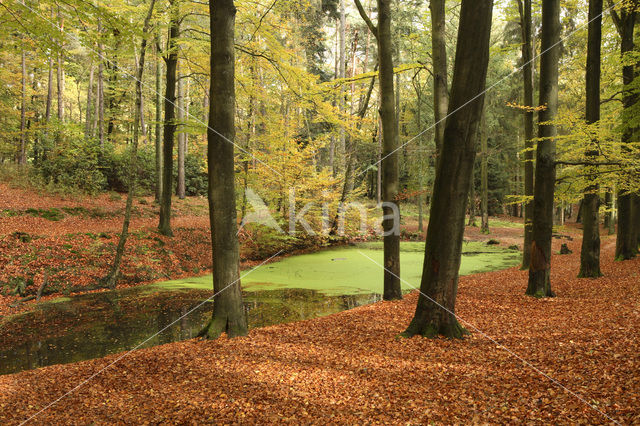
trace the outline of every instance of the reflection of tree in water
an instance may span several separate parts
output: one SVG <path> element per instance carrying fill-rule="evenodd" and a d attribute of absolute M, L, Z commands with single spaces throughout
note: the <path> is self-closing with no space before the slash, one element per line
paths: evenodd
<path fill-rule="evenodd" d="M 73 362 L 100 357 L 131 349 L 166 327 L 172 325 L 140 347 L 157 345 L 192 338 L 196 335 L 212 312 L 213 302 L 201 303 L 211 296 L 210 292 L 199 290 L 173 290 L 153 293 L 140 288 L 136 288 L 73 296 L 70 301 L 43 305 L 34 312 L 26 314 L 14 323 L 5 324 L 0 332 L 0 375 L 55 364 Z M 244 306 L 251 328 L 314 318 L 338 312 L 380 300 L 380 295 L 368 294 L 329 296 L 314 290 L 300 289 L 279 289 L 244 293 L 245 302 Z"/>

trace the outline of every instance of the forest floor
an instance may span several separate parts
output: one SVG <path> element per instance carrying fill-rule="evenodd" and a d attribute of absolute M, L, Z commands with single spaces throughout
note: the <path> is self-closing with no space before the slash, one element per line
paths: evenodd
<path fill-rule="evenodd" d="M 457 305 L 460 321 L 473 334 L 461 341 L 415 337 L 411 339 L 397 338 L 411 319 L 418 295 L 415 291 L 400 301 L 381 302 L 316 319 L 250 330 L 248 337 L 210 341 L 189 340 L 73 364 L 57 365 L 0 377 L 0 418 L 6 424 L 16 424 L 28 419 L 44 424 L 183 423 L 360 423 L 365 422 L 424 423 L 428 422 L 465 423 L 549 422 L 558 423 L 640 423 L 640 356 L 637 331 L 640 326 L 640 259 L 623 262 L 613 262 L 614 237 L 602 236 L 602 279 L 577 279 L 580 239 L 554 239 L 554 253 L 564 241 L 574 253 L 552 258 L 552 282 L 557 298 L 537 299 L 524 296 L 527 272 L 512 269 L 461 277 Z M 509 233 L 496 228 L 490 237 Z"/>

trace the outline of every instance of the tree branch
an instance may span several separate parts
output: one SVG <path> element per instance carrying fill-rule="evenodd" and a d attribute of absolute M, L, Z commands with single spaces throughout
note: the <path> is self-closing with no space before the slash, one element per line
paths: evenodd
<path fill-rule="evenodd" d="M 361 3 L 360 0 L 354 0 L 354 1 L 359 13 L 371 32 L 377 40 L 378 36 L 378 32 L 377 27 L 376 27 L 368 16 Z"/>

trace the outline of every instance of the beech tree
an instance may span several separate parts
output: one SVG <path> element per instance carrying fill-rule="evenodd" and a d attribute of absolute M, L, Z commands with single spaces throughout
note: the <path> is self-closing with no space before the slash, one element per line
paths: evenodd
<path fill-rule="evenodd" d="M 619 260 L 627 260 L 636 256 L 638 249 L 637 233 L 636 228 L 640 226 L 634 223 L 633 216 L 633 200 L 634 196 L 630 191 L 623 189 L 618 195 L 618 222 L 615 257 Z M 622 5 L 619 11 L 615 10 L 611 1 L 611 15 L 615 24 L 621 40 L 620 47 L 623 60 L 634 51 L 634 27 L 638 13 L 635 9 L 640 6 L 637 0 Z M 622 140 L 623 144 L 631 143 L 634 129 L 630 124 L 633 116 L 632 109 L 638 100 L 638 96 L 630 87 L 635 77 L 634 65 L 624 61 L 622 71 L 624 90 L 622 101 L 623 107 L 623 129 Z"/>
<path fill-rule="evenodd" d="M 471 181 L 471 173 L 476 154 L 476 140 L 482 114 L 486 76 L 488 63 L 493 4 L 493 0 L 462 0 L 457 45 L 452 85 L 440 162 L 443 167 L 438 167 L 434 185 L 426 243 L 424 263 L 419 297 L 414 317 L 403 335 L 409 337 L 415 335 L 430 337 L 438 335 L 460 339 L 466 332 L 455 317 L 455 308 L 467 198 Z"/>
<path fill-rule="evenodd" d="M 600 81 L 601 43 L 602 31 L 601 26 L 602 18 L 603 0 L 589 0 L 587 57 L 586 64 L 586 118 L 587 124 L 598 122 L 600 118 Z M 594 278 L 602 275 L 600 268 L 600 258 L 599 209 L 600 205 L 599 186 L 595 183 L 586 188 L 582 204 L 583 241 L 582 239 L 579 277 Z M 593 141 L 586 154 L 587 158 L 598 156 L 597 141 Z M 595 181 L 595 176 L 590 179 Z"/>
<path fill-rule="evenodd" d="M 556 169 L 555 159 L 557 130 L 555 125 L 552 121 L 557 114 L 558 102 L 558 65 L 560 54 L 560 24 L 559 20 L 560 8 L 559 0 L 542 0 L 542 24 L 541 47 L 540 84 L 539 102 L 543 107 L 538 114 L 538 143 L 536 153 L 536 162 L 534 192 L 533 231 L 528 286 L 525 294 L 540 297 L 551 297 L 555 295 L 551 289 L 550 275 L 551 247 Z"/>
<path fill-rule="evenodd" d="M 398 130 L 395 106 L 393 59 L 393 46 L 391 38 L 391 0 L 378 0 L 378 21 L 375 27 L 359 0 L 355 0 L 359 12 L 376 38 L 378 46 L 380 105 L 380 115 L 382 126 L 382 143 L 381 162 L 382 186 L 384 246 L 384 276 L 383 299 L 387 300 L 402 299 L 402 294 L 400 280 L 400 236 L 396 229 L 399 219 L 399 209 L 396 217 L 391 205 L 395 203 L 399 189 Z"/>
<path fill-rule="evenodd" d="M 166 69 L 164 109 L 162 168 L 162 194 L 160 202 L 159 231 L 162 235 L 174 236 L 170 224 L 171 214 L 171 207 L 173 184 L 173 156 L 175 133 L 177 128 L 175 111 L 176 107 L 176 93 L 178 50 L 177 41 L 180 31 L 179 0 L 170 0 L 170 26 L 166 52 L 164 58 Z"/>
<path fill-rule="evenodd" d="M 525 140 L 524 165 L 524 194 L 527 198 L 524 203 L 524 220 L 525 224 L 522 262 L 521 269 L 528 269 L 530 265 L 532 234 L 533 205 L 531 199 L 534 189 L 534 146 L 533 142 L 534 132 L 534 65 L 533 61 L 534 55 L 534 45 L 532 41 L 532 11 L 531 0 L 518 0 L 519 11 L 521 24 L 522 44 L 524 106 L 528 109 L 524 110 L 524 136 Z"/>
<path fill-rule="evenodd" d="M 214 306 L 212 318 L 200 335 L 209 339 L 214 339 L 224 332 L 230 337 L 246 335 L 248 331 L 247 322 L 243 307 L 239 269 L 239 248 L 237 234 L 237 217 L 235 192 L 234 152 L 235 128 L 235 78 L 234 31 L 236 10 L 233 0 L 209 0 L 211 38 L 211 72 L 209 118 L 207 133 L 208 146 L 209 185 L 208 194 L 212 239 Z"/>

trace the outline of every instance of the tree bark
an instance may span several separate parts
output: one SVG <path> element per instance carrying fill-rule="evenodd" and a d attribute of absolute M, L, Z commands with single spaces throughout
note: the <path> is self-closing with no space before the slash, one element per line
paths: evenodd
<path fill-rule="evenodd" d="M 524 165 L 524 195 L 528 197 L 524 204 L 524 234 L 523 255 L 521 269 L 526 270 L 530 267 L 532 235 L 533 205 L 531 199 L 534 194 L 534 114 L 533 110 L 526 110 L 524 114 L 524 134 L 525 142 Z M 524 100 L 524 106 L 534 108 L 534 75 L 532 29 L 532 11 L 531 0 L 518 0 L 520 13 L 522 34 L 523 80 Z"/>
<path fill-rule="evenodd" d="M 598 122 L 600 118 L 600 76 L 602 20 L 603 0 L 589 0 L 587 57 L 586 62 L 586 122 L 590 124 Z M 587 186 L 583 199 L 583 238 L 581 248 L 581 256 L 579 278 L 594 278 L 602 276 L 600 265 L 600 259 L 599 208 L 600 204 L 599 195 L 599 188 L 597 184 Z M 597 141 L 593 141 L 586 154 L 587 158 L 598 156 Z M 587 168 L 595 170 L 595 165 Z M 591 176 L 591 180 L 595 180 L 596 176 Z"/>
<path fill-rule="evenodd" d="M 394 78 L 392 52 L 390 0 L 378 0 L 378 16 L 377 35 L 379 62 L 379 84 L 381 96 L 380 115 L 382 123 L 383 143 L 381 168 L 382 172 L 383 229 L 384 259 L 384 279 L 383 300 L 401 299 L 402 295 L 400 279 L 400 245 L 399 224 L 394 216 L 394 211 L 389 204 L 396 203 L 396 198 L 399 188 L 398 151 L 398 139 L 395 109 Z"/>
<path fill-rule="evenodd" d="M 487 137 L 488 139 L 486 124 L 486 105 L 483 111 L 480 127 L 481 126 L 480 132 L 481 148 L 481 233 L 486 234 L 490 234 L 489 225 L 488 196 L 488 145 Z"/>
<path fill-rule="evenodd" d="M 180 72 L 178 75 L 178 122 L 182 130 L 178 134 L 178 165 L 177 188 L 177 195 L 179 199 L 185 199 L 185 139 L 186 133 L 184 132 L 185 108 L 183 82 L 183 78 Z"/>
<path fill-rule="evenodd" d="M 99 59 L 98 72 L 97 95 L 97 130 L 99 142 L 101 147 L 104 147 L 104 75 L 104 59 L 103 54 L 104 50 L 102 42 L 98 41 L 98 55 Z M 99 37 L 102 37 L 102 27 L 100 18 L 98 18 L 98 29 Z"/>
<path fill-rule="evenodd" d="M 475 164 L 473 164 L 471 172 L 471 179 L 469 193 L 469 217 L 468 221 L 467 226 L 477 227 L 476 218 L 476 206 L 475 197 L 476 199 L 475 190 L 475 183 L 474 174 Z"/>
<path fill-rule="evenodd" d="M 635 257 L 637 253 L 637 246 L 633 238 L 634 230 L 632 207 L 632 194 L 625 190 L 620 190 L 618 197 L 618 221 L 615 256 L 616 260 L 628 260 Z M 630 64 L 622 67 L 622 74 L 625 90 L 623 96 L 623 125 L 622 144 L 632 142 L 633 131 L 629 123 L 633 116 L 631 110 L 639 98 L 634 92 L 627 87 L 632 83 L 635 77 L 634 66 Z M 624 5 L 619 14 L 612 8 L 611 13 L 621 39 L 621 55 L 624 56 L 634 50 L 634 28 L 637 12 L 627 9 Z"/>
<path fill-rule="evenodd" d="M 26 145 L 27 141 L 26 130 L 26 95 L 27 85 L 26 78 L 27 80 L 26 65 L 26 56 L 24 50 L 22 50 L 21 55 L 21 111 L 20 134 L 20 143 L 18 155 L 18 164 L 22 165 L 26 165 Z"/>
<path fill-rule="evenodd" d="M 528 286 L 525 294 L 540 297 L 554 297 L 551 287 L 550 277 L 551 245 L 554 210 L 554 194 L 556 173 L 555 166 L 556 138 L 557 130 L 554 124 L 541 125 L 556 118 L 558 102 L 558 66 L 560 54 L 560 26 L 559 19 L 560 7 L 559 0 L 542 0 L 542 29 L 541 46 L 540 87 L 539 102 L 546 107 L 538 113 L 538 136 L 540 140 L 537 145 L 534 196 L 533 231 Z"/>
<path fill-rule="evenodd" d="M 446 0 L 430 0 L 430 6 L 432 27 L 431 29 L 434 90 L 434 108 L 435 130 L 436 154 L 438 160 L 443 147 L 444 140 L 445 120 L 448 107 L 447 60 L 445 31 L 446 27 L 445 6 Z"/>
<path fill-rule="evenodd" d="M 160 52 L 158 52 L 158 47 L 160 44 L 160 38 L 158 34 L 156 37 L 155 87 L 156 91 L 155 102 L 155 160 L 156 178 L 155 199 L 159 204 L 162 197 L 163 168 L 162 153 L 162 127 L 161 123 L 162 107 L 161 86 L 161 69 Z"/>
<path fill-rule="evenodd" d="M 208 144 L 209 186 L 208 192 L 212 238 L 213 264 L 214 309 L 211 321 L 200 334 L 209 339 L 216 338 L 225 331 L 229 337 L 246 335 L 248 331 L 247 320 L 244 312 L 238 267 L 239 257 L 239 249 L 237 235 L 237 217 L 235 195 L 234 147 L 229 141 L 235 140 L 235 86 L 234 30 L 236 9 L 232 0 L 209 0 L 211 37 L 211 75 L 210 96 L 212 100 L 209 111 Z"/>
<path fill-rule="evenodd" d="M 163 152 L 163 165 L 162 170 L 163 176 L 159 223 L 159 232 L 164 235 L 173 236 L 173 234 L 170 223 L 173 181 L 173 161 L 174 139 L 176 130 L 175 113 L 177 64 L 178 60 L 177 41 L 180 29 L 179 26 L 180 22 L 177 0 L 171 0 L 171 18 L 169 36 L 167 43 L 167 53 L 165 57 L 166 73 L 165 96 L 164 105 Z"/>
<path fill-rule="evenodd" d="M 91 136 L 92 119 L 93 115 L 92 107 L 93 99 L 94 72 L 94 68 L 91 64 L 89 72 L 89 82 L 88 80 L 86 103 L 87 103 L 85 121 L 85 139 L 89 139 Z"/>
<path fill-rule="evenodd" d="M 57 108 L 57 115 L 60 122 L 64 122 L 64 112 L 65 114 L 64 103 L 65 79 L 63 65 L 62 53 L 58 53 L 57 64 L 57 99 L 58 103 Z"/>
<path fill-rule="evenodd" d="M 485 83 L 488 64 L 493 0 L 462 0 L 451 95 L 445 129 L 441 161 L 446 167 L 438 167 L 432 197 L 420 293 L 414 317 L 403 335 L 409 337 L 415 335 L 430 337 L 441 335 L 452 338 L 461 338 L 466 332 L 458 322 L 455 315 L 455 303 L 457 292 L 467 197 L 471 180 L 471 173 L 476 153 L 476 141 L 483 108 Z"/>

